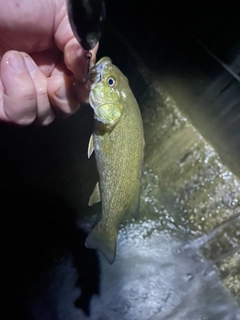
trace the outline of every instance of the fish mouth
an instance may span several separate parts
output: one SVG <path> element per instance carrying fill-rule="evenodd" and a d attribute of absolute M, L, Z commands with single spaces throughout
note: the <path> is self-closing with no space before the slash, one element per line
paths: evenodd
<path fill-rule="evenodd" d="M 94 82 L 96 83 L 101 81 L 103 72 L 104 71 L 104 67 L 108 64 L 112 63 L 111 59 L 108 57 L 103 57 L 91 68 L 88 75 L 88 79 L 92 82 Z"/>

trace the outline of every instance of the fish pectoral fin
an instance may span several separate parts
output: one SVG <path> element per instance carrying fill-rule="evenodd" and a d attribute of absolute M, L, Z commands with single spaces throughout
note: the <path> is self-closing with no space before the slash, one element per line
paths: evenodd
<path fill-rule="evenodd" d="M 139 215 L 140 200 L 141 186 L 139 182 L 139 185 L 137 189 L 136 194 L 134 198 L 133 202 L 129 210 L 129 211 L 132 215 L 135 220 L 137 220 Z"/>
<path fill-rule="evenodd" d="M 90 137 L 88 147 L 88 157 L 89 159 L 94 150 L 93 139 L 93 133 Z"/>
<path fill-rule="evenodd" d="M 94 205 L 96 203 L 100 202 L 101 200 L 99 185 L 99 183 L 97 183 L 95 187 L 91 196 L 90 197 L 88 204 L 90 206 Z"/>
<path fill-rule="evenodd" d="M 87 248 L 96 249 L 100 251 L 105 257 L 108 260 L 109 264 L 113 264 L 115 260 L 116 252 L 117 232 L 116 231 L 113 237 L 103 229 L 102 228 L 100 229 L 98 225 L 98 223 L 92 230 L 85 240 L 85 245 Z"/>

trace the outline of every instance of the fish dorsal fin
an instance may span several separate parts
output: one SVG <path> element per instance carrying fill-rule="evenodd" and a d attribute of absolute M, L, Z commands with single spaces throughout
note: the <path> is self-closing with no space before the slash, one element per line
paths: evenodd
<path fill-rule="evenodd" d="M 89 159 L 94 150 L 93 139 L 93 133 L 90 137 L 88 147 L 88 157 Z"/>
<path fill-rule="evenodd" d="M 91 206 L 95 204 L 96 203 L 100 202 L 101 200 L 99 185 L 99 183 L 97 183 L 89 200 L 88 205 Z"/>

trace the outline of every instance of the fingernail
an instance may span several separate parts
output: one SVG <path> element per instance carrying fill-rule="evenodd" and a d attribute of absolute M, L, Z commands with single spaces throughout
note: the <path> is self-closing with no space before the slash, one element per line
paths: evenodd
<path fill-rule="evenodd" d="M 14 72 L 24 72 L 22 71 L 26 70 L 26 65 L 24 60 L 21 54 L 17 53 L 12 53 L 9 57 L 7 61 L 11 67 Z"/>
<path fill-rule="evenodd" d="M 30 74 L 34 74 L 37 68 L 35 64 L 31 58 L 29 57 L 25 57 L 25 61 L 29 72 Z"/>
<path fill-rule="evenodd" d="M 47 126 L 54 121 L 55 117 L 55 115 L 53 114 L 48 116 L 42 121 L 42 125 Z"/>
<path fill-rule="evenodd" d="M 60 100 L 66 99 L 66 89 L 64 85 L 62 83 L 56 91 L 55 94 L 57 98 L 62 99 Z"/>

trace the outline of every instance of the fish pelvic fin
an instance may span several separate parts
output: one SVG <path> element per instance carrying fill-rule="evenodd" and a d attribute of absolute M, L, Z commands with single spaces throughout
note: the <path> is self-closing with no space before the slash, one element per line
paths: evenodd
<path fill-rule="evenodd" d="M 89 159 L 94 150 L 93 139 L 93 133 L 90 137 L 88 147 L 88 157 Z"/>
<path fill-rule="evenodd" d="M 91 206 L 101 201 L 101 197 L 100 192 L 99 183 L 97 183 L 89 200 L 88 205 Z"/>
<path fill-rule="evenodd" d="M 85 240 L 85 245 L 87 248 L 96 249 L 100 251 L 102 253 L 109 263 L 109 264 L 113 264 L 115 260 L 116 252 L 116 245 L 118 232 L 115 232 L 114 235 L 109 233 L 105 230 L 101 228 L 99 228 L 99 224 L 97 224 L 92 230 Z"/>

